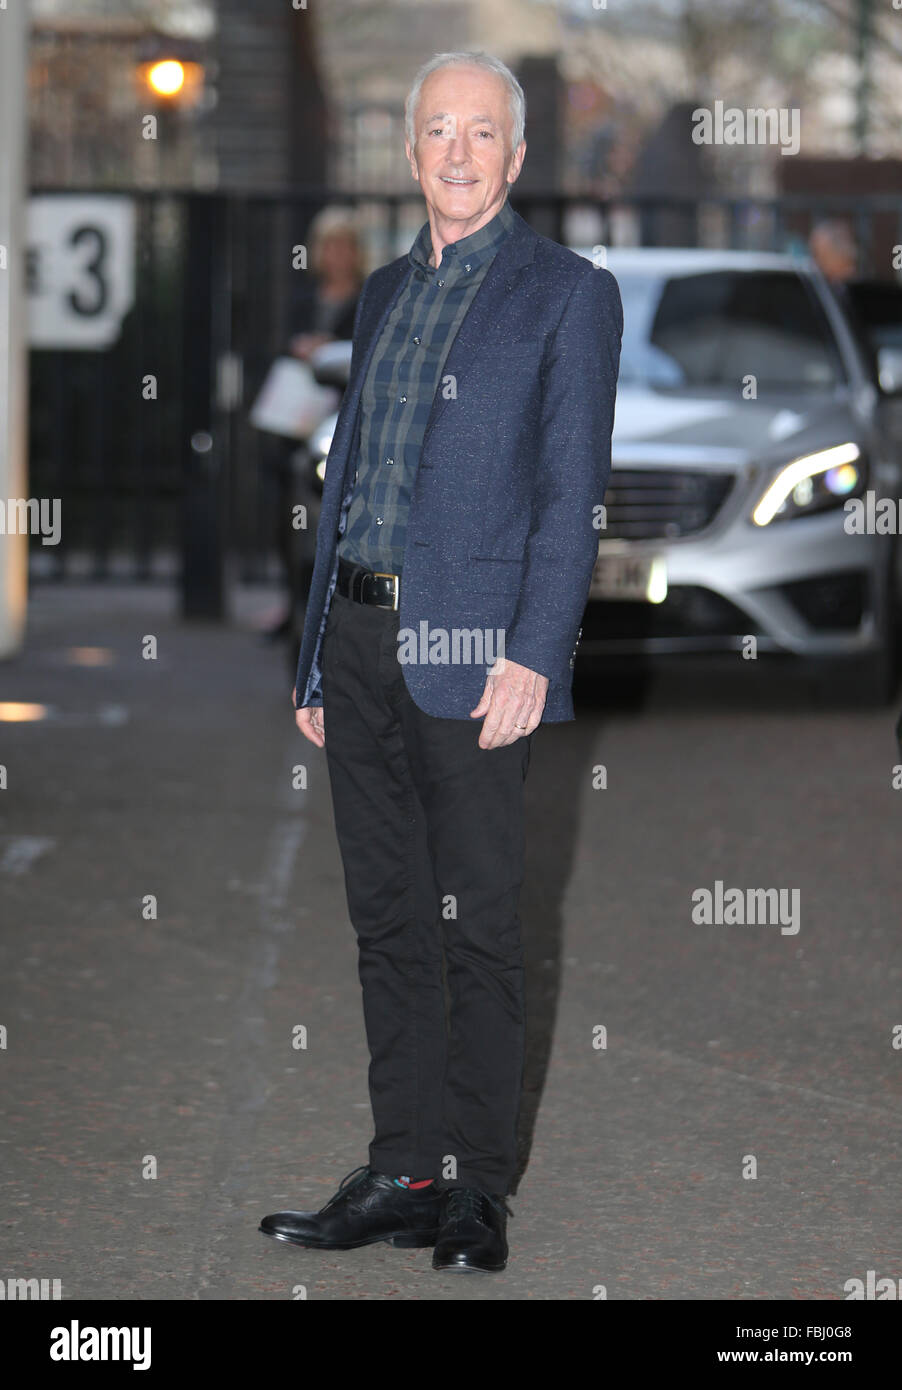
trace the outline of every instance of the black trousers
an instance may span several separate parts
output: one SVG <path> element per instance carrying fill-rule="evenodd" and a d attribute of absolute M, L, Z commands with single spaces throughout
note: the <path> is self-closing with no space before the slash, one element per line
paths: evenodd
<path fill-rule="evenodd" d="M 518 902 L 524 869 L 524 788 L 532 735 L 498 749 L 479 749 L 482 720 L 439 719 L 422 712 L 408 693 L 398 657 L 398 613 L 353 601 L 335 592 L 324 635 L 322 688 L 327 760 L 351 921 L 357 936 L 365 1024 L 370 1055 L 369 1082 L 375 1133 L 369 1148 L 369 1165 L 380 1172 L 417 1179 L 435 1178 L 439 1187 L 470 1186 L 501 1196 L 508 1194 L 517 1166 L 516 1134 L 524 1056 L 524 976 Z"/>

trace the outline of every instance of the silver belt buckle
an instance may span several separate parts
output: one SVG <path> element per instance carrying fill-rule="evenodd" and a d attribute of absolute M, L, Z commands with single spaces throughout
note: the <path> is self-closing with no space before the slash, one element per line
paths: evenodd
<path fill-rule="evenodd" d="M 395 574 L 379 572 L 373 572 L 373 577 L 378 578 L 387 578 L 393 580 L 393 594 L 392 611 L 397 611 L 399 606 L 399 586 L 398 584 L 399 576 Z M 377 605 L 384 607 L 386 605 Z"/>

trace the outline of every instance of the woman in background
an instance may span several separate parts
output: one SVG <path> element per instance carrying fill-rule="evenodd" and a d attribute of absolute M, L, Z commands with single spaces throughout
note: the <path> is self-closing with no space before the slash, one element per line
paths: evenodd
<path fill-rule="evenodd" d="M 363 250 L 356 220 L 352 211 L 338 208 L 326 208 L 314 218 L 309 231 L 309 263 L 313 278 L 304 275 L 292 300 L 291 317 L 293 334 L 289 344 L 290 352 L 305 360 L 322 343 L 335 339 L 351 340 L 357 302 L 365 275 Z"/>
<path fill-rule="evenodd" d="M 359 229 L 352 209 L 325 208 L 313 218 L 308 233 L 308 271 L 297 274 L 298 284 L 292 296 L 288 314 L 290 331 L 286 352 L 306 361 L 326 342 L 351 339 L 358 299 L 365 275 L 364 254 Z M 275 447 L 274 467 L 276 474 L 277 542 L 287 590 L 287 608 L 284 614 L 264 635 L 273 640 L 286 637 L 293 631 L 293 615 L 301 598 L 307 569 L 299 552 L 299 534 L 292 526 L 292 507 L 307 498 L 296 495 L 304 483 L 294 471 L 293 460 L 298 448 L 298 440 L 282 438 Z M 311 538 L 301 536 L 309 551 Z"/>

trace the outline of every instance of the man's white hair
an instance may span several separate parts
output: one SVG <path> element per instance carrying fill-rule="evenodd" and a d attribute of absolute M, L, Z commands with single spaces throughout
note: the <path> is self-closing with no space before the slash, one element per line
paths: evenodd
<path fill-rule="evenodd" d="M 510 69 L 500 60 L 482 51 L 459 51 L 436 54 L 418 70 L 405 103 L 405 130 L 411 147 L 415 146 L 415 125 L 417 109 L 423 84 L 431 73 L 448 66 L 477 66 L 492 72 L 502 78 L 508 88 L 512 130 L 511 152 L 517 149 L 524 137 L 526 113 L 526 100 L 522 87 Z"/>

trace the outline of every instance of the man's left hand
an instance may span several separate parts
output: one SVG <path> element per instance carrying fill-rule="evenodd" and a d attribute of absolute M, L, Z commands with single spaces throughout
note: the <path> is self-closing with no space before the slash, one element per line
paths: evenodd
<path fill-rule="evenodd" d="M 470 715 L 471 719 L 484 716 L 483 727 L 478 741 L 481 748 L 488 749 L 509 745 L 533 732 L 540 722 L 544 708 L 549 684 L 548 678 L 505 658 L 500 658 L 489 673 L 480 702 Z"/>

